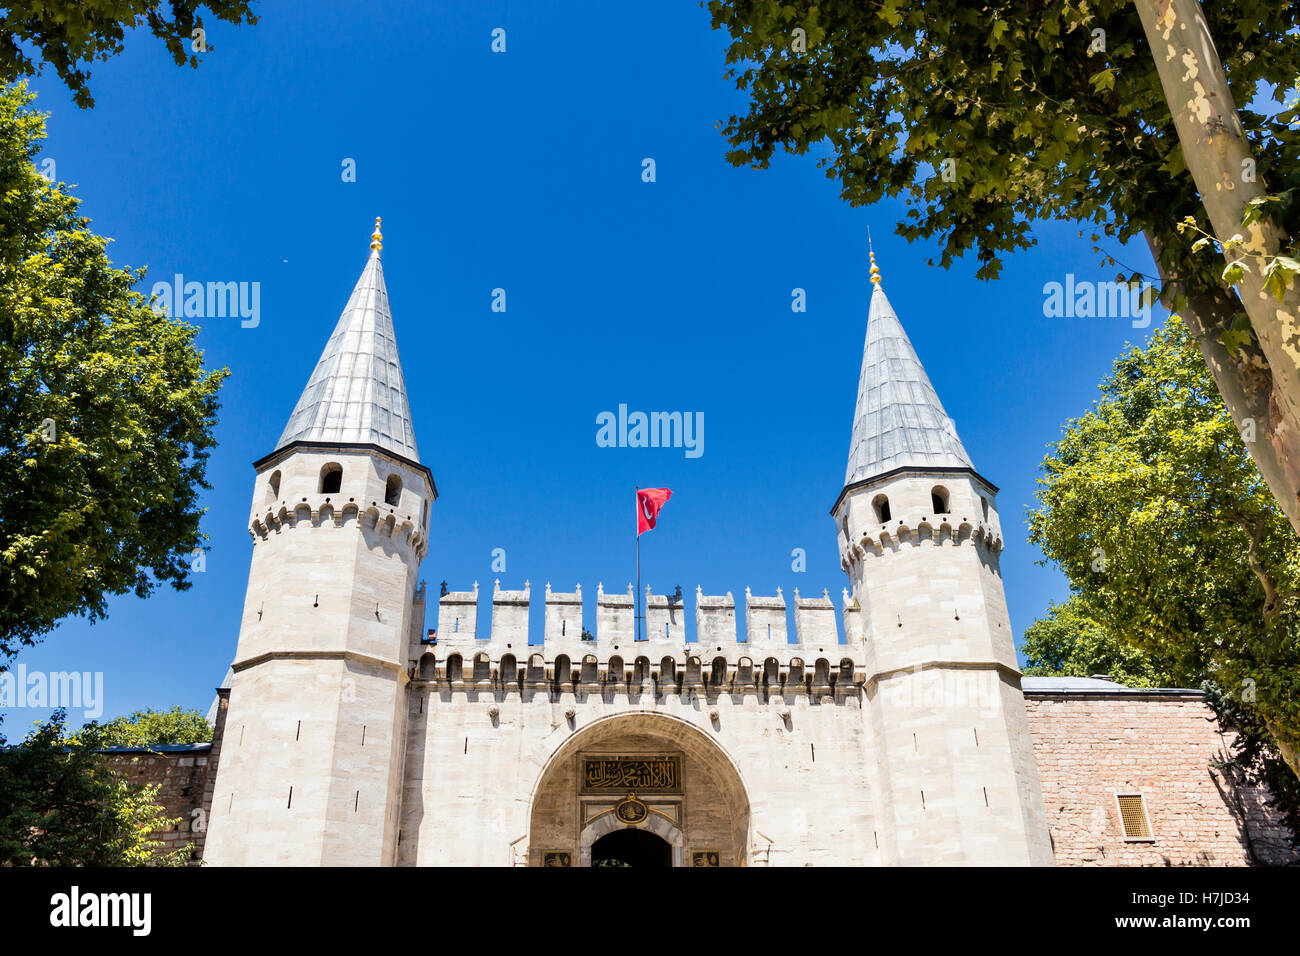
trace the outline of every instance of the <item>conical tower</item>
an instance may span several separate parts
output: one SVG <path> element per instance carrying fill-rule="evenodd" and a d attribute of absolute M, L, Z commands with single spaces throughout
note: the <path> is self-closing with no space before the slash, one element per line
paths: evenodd
<path fill-rule="evenodd" d="M 845 484 L 834 506 L 842 564 L 861 612 L 863 634 L 848 637 L 865 642 L 867 669 L 865 717 L 875 760 L 874 790 L 881 821 L 878 837 L 884 861 L 902 865 L 1041 865 L 1053 862 L 998 561 L 1003 544 L 995 503 L 996 487 L 978 474 L 883 289 L 873 253 L 871 260 L 872 293 Z"/>
<path fill-rule="evenodd" d="M 280 450 L 296 442 L 375 446 L 416 464 L 419 458 L 381 261 L 380 220 L 376 220 L 370 257 L 276 446 Z"/>
<path fill-rule="evenodd" d="M 407 648 L 424 626 L 414 601 L 419 566 L 427 548 L 429 507 L 437 495 L 430 470 L 419 461 L 382 268 L 380 222 L 376 220 L 369 258 L 274 451 L 257 462 L 250 529 L 254 545 L 205 852 L 207 862 L 222 865 L 383 865 L 392 863 L 396 850 L 403 755 Z"/>

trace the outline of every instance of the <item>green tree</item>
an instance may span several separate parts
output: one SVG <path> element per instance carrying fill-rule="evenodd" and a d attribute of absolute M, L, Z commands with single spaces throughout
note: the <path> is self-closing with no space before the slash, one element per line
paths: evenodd
<path fill-rule="evenodd" d="M 146 747 L 159 744 L 187 744 L 212 741 L 213 732 L 204 715 L 197 711 L 176 706 L 161 712 L 147 709 L 115 718 L 100 725 L 92 725 L 100 747 Z"/>
<path fill-rule="evenodd" d="M 1077 597 L 1077 608 L 1110 634 L 1143 653 L 1179 685 L 1209 678 L 1259 717 L 1294 774 L 1300 775 L 1300 622 L 1296 599 L 1300 592 L 1300 542 L 1264 485 L 1184 324 L 1175 315 L 1142 347 L 1121 355 L 1093 408 L 1069 424 L 1044 461 L 1037 508 L 1029 516 L 1030 538 L 1065 573 Z"/>
<path fill-rule="evenodd" d="M 1031 676 L 1061 676 L 1084 677 L 1102 674 L 1119 683 L 1132 687 L 1154 687 L 1169 686 L 1175 682 L 1166 670 L 1154 664 L 1138 649 L 1116 638 L 1090 617 L 1077 595 L 1060 604 L 1050 604 L 1045 615 L 1025 629 L 1020 650 L 1025 659 L 1024 674 Z"/>
<path fill-rule="evenodd" d="M 143 26 L 164 42 L 176 65 L 198 67 L 199 53 L 212 50 L 204 36 L 194 31 L 203 29 L 202 11 L 209 10 L 217 19 L 236 24 L 257 22 L 248 0 L 170 0 L 165 4 L 160 0 L 79 0 L 73 3 L 51 3 L 44 0 L 21 0 L 0 6 L 0 83 L 36 75 L 41 68 L 36 59 L 51 65 L 73 95 L 78 106 L 85 108 L 95 105 L 88 87 L 90 63 L 105 60 L 123 50 L 126 31 Z"/>
<path fill-rule="evenodd" d="M 910 207 L 896 231 L 909 240 L 937 238 L 944 268 L 973 249 L 981 278 L 996 278 L 1004 254 L 1032 246 L 1034 222 L 1051 218 L 1084 225 L 1104 263 L 1117 264 L 1101 243 L 1144 238 L 1159 269 L 1161 298 L 1187 320 L 1235 421 L 1258 429 L 1250 451 L 1294 529 L 1300 528 L 1300 362 L 1290 344 L 1297 317 L 1278 308 L 1263 337 L 1252 324 L 1232 284 L 1244 276 L 1215 263 L 1211 249 L 1250 258 L 1266 245 L 1253 230 L 1300 236 L 1300 127 L 1285 94 L 1300 73 L 1299 9 L 1291 0 L 1228 0 L 1203 7 L 1204 29 L 1195 33 L 1199 51 L 1216 48 L 1230 97 L 1209 119 L 1232 131 L 1232 155 L 1251 159 L 1247 216 L 1257 216 L 1240 248 L 1206 239 L 1216 228 L 1204 207 L 1138 9 L 1130 0 L 1049 0 L 1020 4 L 935 0 L 824 4 L 813 0 L 710 0 L 713 27 L 729 32 L 728 75 L 748 98 L 748 110 L 723 124 L 732 164 L 766 167 L 778 148 L 800 155 L 816 149 L 821 164 L 851 205 L 869 205 L 884 197 L 900 197 Z M 1224 170 L 1232 187 L 1248 170 Z M 1198 150 L 1197 174 L 1205 175 L 1204 150 Z M 1248 109 L 1257 97 L 1277 107 Z M 1189 105 L 1175 97 L 1180 118 Z"/>
<path fill-rule="evenodd" d="M 217 392 L 228 371 L 205 371 L 194 341 L 198 329 L 155 311 L 133 287 L 145 272 L 114 268 L 106 254 L 107 239 L 95 235 L 62 184 L 50 184 L 32 164 L 45 133 L 44 116 L 26 109 L 33 96 L 19 85 L 0 92 L 0 654 L 12 656 L 20 646 L 32 644 L 68 614 L 103 617 L 107 596 L 131 591 L 143 598 L 162 580 L 184 590 L 201 543 L 199 490 L 208 486 L 204 475 L 218 409 Z"/>
<path fill-rule="evenodd" d="M 191 858 L 189 846 L 160 854 L 161 842 L 153 835 L 179 824 L 179 818 L 169 818 L 156 801 L 157 785 L 135 786 L 107 767 L 97 750 L 105 745 L 99 729 L 91 726 L 70 737 L 65 734 L 65 714 L 60 710 L 19 744 L 8 748 L 0 735 L 0 865 L 86 866 L 182 865 Z"/>

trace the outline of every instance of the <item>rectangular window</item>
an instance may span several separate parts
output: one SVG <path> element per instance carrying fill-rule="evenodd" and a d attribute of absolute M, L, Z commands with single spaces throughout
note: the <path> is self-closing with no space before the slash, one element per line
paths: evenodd
<path fill-rule="evenodd" d="M 1139 841 L 1154 842 L 1143 794 L 1115 794 L 1125 841 Z"/>

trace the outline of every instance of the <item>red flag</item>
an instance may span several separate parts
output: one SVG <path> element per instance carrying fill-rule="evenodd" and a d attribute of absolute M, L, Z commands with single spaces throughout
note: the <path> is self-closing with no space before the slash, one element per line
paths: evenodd
<path fill-rule="evenodd" d="M 655 528 L 658 514 L 663 505 L 668 501 L 672 493 L 670 489 L 638 489 L 637 496 L 638 538 L 642 533 Z"/>

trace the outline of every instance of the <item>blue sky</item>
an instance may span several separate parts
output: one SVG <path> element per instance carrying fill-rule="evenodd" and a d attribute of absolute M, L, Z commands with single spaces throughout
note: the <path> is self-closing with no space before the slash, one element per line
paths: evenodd
<path fill-rule="evenodd" d="M 1001 564 L 1016 635 L 1067 589 L 1025 541 L 1024 520 L 1046 445 L 1097 396 L 1096 386 L 1126 342 L 1148 337 L 1123 318 L 1044 318 L 1044 282 L 1113 278 L 1069 223 L 1039 226 L 1037 247 L 1007 261 L 999 282 L 975 281 L 973 260 L 945 271 L 925 265 L 938 249 L 893 235 L 901 204 L 850 210 L 810 157 L 779 157 L 767 171 L 731 168 L 716 124 L 745 105 L 723 74 L 725 39 L 693 1 L 647 8 L 567 2 L 443 3 L 415 14 L 392 4 L 274 2 L 253 28 L 208 23 L 211 49 L 198 70 L 176 68 L 151 36 L 129 35 L 124 54 L 93 68 L 94 110 L 79 110 L 51 73 L 33 83 L 51 132 L 45 150 L 120 264 L 150 268 L 143 290 L 170 278 L 261 283 L 261 321 L 252 329 L 233 319 L 198 319 L 208 364 L 229 367 L 203 526 L 212 548 L 190 591 L 112 599 L 105 622 L 70 621 L 17 659 L 31 671 L 103 671 L 106 716 L 176 704 L 206 710 L 235 649 L 252 544 L 247 531 L 253 460 L 271 451 L 364 263 L 374 216 L 384 217 L 384 263 L 421 455 L 440 487 L 423 575 L 431 585 L 507 587 L 584 584 L 590 628 L 597 581 L 619 591 L 634 575 L 633 486 L 670 486 L 676 493 L 643 546 L 643 580 L 658 591 L 721 592 L 839 594 L 844 584 L 829 512 L 843 481 L 869 298 L 866 234 L 870 226 L 887 292 L 980 472 L 995 483 L 1007 546 Z M 705 454 L 688 460 L 681 449 L 598 448 L 595 417 L 618 407 L 705 413 Z M 12 737 L 44 713 L 29 709 L 7 713 L 3 731 Z M 1126 265 L 1151 272 L 1146 250 L 1113 248 Z M 506 29 L 507 52 L 491 52 L 491 30 Z M 793 288 L 806 289 L 807 313 L 791 312 Z M 506 289 L 507 312 L 491 312 L 492 289 Z M 492 573 L 492 549 L 506 549 L 507 572 Z M 657 182 L 641 182 L 643 158 L 656 160 Z M 806 549 L 807 572 L 792 572 L 792 549 Z M 342 181 L 344 159 L 356 160 L 357 182 Z"/>

